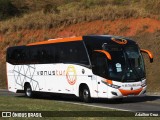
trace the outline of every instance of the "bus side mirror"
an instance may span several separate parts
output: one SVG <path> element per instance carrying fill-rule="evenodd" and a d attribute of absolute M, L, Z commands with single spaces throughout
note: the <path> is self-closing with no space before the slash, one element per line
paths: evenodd
<path fill-rule="evenodd" d="M 95 50 L 93 51 L 99 52 L 105 54 L 105 56 L 106 56 L 108 60 L 112 60 L 110 53 L 104 50 Z"/>
<path fill-rule="evenodd" d="M 148 54 L 148 55 L 150 59 L 150 63 L 154 62 L 153 61 L 153 55 L 149 50 L 141 49 L 140 51 Z"/>

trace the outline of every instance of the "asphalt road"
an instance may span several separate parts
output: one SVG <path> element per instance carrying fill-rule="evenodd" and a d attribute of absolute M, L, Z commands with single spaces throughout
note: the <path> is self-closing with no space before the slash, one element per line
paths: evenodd
<path fill-rule="evenodd" d="M 80 102 L 80 100 L 74 97 L 55 96 L 49 97 L 48 96 L 38 97 L 38 99 L 47 99 L 54 100 L 62 102 L 66 102 L 76 104 L 80 104 L 90 106 L 101 107 L 105 108 L 109 108 L 114 109 L 127 111 L 142 112 L 156 112 L 160 113 L 160 96 L 156 95 L 150 95 L 148 96 L 142 97 L 124 98 L 122 102 L 108 101 L 110 100 L 104 99 L 96 99 L 91 102 L 93 103 L 86 103 Z M 8 91 L 4 89 L 0 89 L 0 96 L 8 96 L 19 97 L 24 97 L 24 94 L 22 93 L 20 94 L 9 92 Z"/>

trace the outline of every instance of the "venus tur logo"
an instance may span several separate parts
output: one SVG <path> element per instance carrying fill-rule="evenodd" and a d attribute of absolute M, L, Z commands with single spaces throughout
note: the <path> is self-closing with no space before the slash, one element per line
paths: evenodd
<path fill-rule="evenodd" d="M 76 70 L 74 66 L 73 65 L 69 65 L 71 66 L 68 66 L 66 73 L 66 77 L 68 82 L 70 85 L 74 85 L 76 81 L 77 77 L 76 74 Z"/>

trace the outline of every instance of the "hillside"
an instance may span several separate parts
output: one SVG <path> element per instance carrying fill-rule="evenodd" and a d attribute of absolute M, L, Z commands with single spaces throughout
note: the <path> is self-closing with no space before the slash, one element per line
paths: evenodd
<path fill-rule="evenodd" d="M 6 10 L 3 14 L 6 14 L 6 17 L 2 19 L 0 17 L 0 50 L 0 62 L 1 60 L 0 66 L 1 70 L 0 75 L 0 87 L 5 88 L 6 81 L 5 73 L 5 60 L 6 48 L 10 46 L 19 45 L 24 45 L 32 42 L 45 40 L 50 38 L 63 37 L 76 36 L 92 34 L 110 34 L 120 36 L 125 36 L 133 39 L 138 42 L 141 48 L 149 49 L 153 52 L 154 56 L 154 63 L 150 64 L 149 65 L 148 56 L 144 55 L 146 65 L 148 84 L 148 91 L 152 91 L 156 92 L 160 90 L 159 84 L 160 86 L 159 75 L 160 67 L 158 66 L 160 58 L 159 56 L 160 46 L 160 8 L 160 2 L 157 0 L 150 1 L 148 0 L 141 0 L 140 2 L 137 0 L 133 0 L 131 3 L 130 0 L 68 0 L 67 2 L 64 0 L 25 0 L 22 3 L 21 0 L 8 0 L 12 7 L 10 8 L 14 9 L 16 13 L 12 14 Z M 0 3 L 0 9 L 3 10 Z"/>

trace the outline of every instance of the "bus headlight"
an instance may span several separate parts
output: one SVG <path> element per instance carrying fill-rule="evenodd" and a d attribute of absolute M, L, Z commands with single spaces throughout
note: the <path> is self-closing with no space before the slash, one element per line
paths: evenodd
<path fill-rule="evenodd" d="M 120 87 L 120 86 L 112 84 L 108 84 L 108 86 L 113 87 L 111 88 L 119 89 Z"/>
<path fill-rule="evenodd" d="M 102 83 L 106 84 L 107 86 L 117 89 L 121 88 L 120 87 L 120 86 L 112 84 L 110 84 L 106 81 L 103 81 L 102 79 Z"/>

